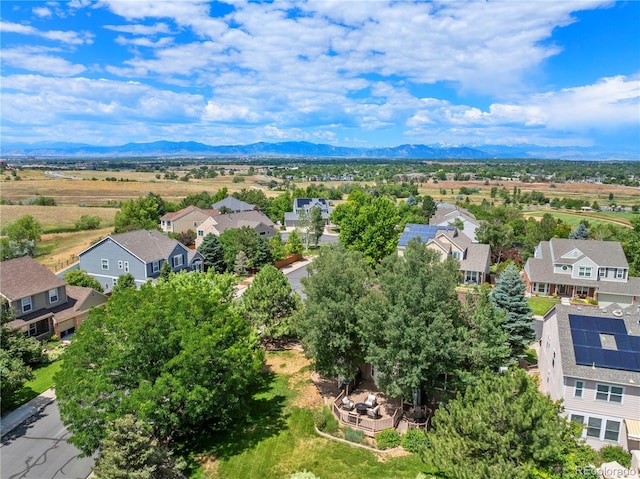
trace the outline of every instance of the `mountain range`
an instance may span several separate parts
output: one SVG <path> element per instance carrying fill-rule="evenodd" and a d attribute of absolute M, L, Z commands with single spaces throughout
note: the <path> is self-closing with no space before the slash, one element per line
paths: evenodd
<path fill-rule="evenodd" d="M 3 142 L 0 146 L 0 156 L 9 159 L 32 158 L 111 158 L 138 157 L 170 158 L 183 157 L 274 157 L 349 158 L 423 159 L 461 159 L 530 158 L 580 160 L 638 160 L 638 152 L 630 152 L 626 156 L 593 148 L 581 147 L 544 147 L 533 145 L 508 146 L 500 145 L 485 145 L 478 147 L 408 144 L 392 147 L 370 148 L 356 148 L 306 142 L 261 142 L 243 145 L 224 145 L 214 146 L 192 141 L 187 142 L 157 141 L 144 143 L 129 143 L 119 146 L 95 146 L 86 144 L 64 143 L 7 144 Z"/>

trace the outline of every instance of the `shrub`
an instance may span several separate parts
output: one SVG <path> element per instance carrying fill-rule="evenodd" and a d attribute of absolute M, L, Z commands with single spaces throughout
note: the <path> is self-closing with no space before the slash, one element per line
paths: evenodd
<path fill-rule="evenodd" d="M 325 430 L 327 423 L 327 419 L 323 409 L 318 409 L 314 411 L 313 416 L 315 426 L 318 430 L 323 431 Z"/>
<path fill-rule="evenodd" d="M 327 407 L 322 407 L 324 408 L 315 410 L 313 416 L 315 425 L 318 430 L 332 434 L 338 430 L 339 426 L 337 419 L 334 416 L 331 410 Z"/>
<path fill-rule="evenodd" d="M 98 228 L 102 219 L 98 216 L 82 215 L 79 220 L 75 221 L 75 226 L 77 230 L 89 230 L 98 229 Z"/>
<path fill-rule="evenodd" d="M 409 452 L 418 453 L 424 449 L 428 446 L 428 439 L 425 433 L 418 429 L 409 429 L 406 434 L 402 437 L 401 442 L 402 447 Z"/>
<path fill-rule="evenodd" d="M 376 440 L 378 448 L 382 450 L 399 446 L 401 441 L 398 432 L 394 429 L 386 429 L 376 436 Z"/>
<path fill-rule="evenodd" d="M 362 443 L 364 439 L 364 432 L 359 430 L 351 429 L 353 428 L 348 427 L 345 431 L 345 439 L 348 441 L 356 443 Z"/>
<path fill-rule="evenodd" d="M 616 461 L 625 468 L 629 468 L 631 464 L 631 454 L 623 449 L 621 446 L 608 445 L 601 448 L 599 452 L 600 457 L 603 462 L 609 462 Z"/>
<path fill-rule="evenodd" d="M 289 477 L 289 479 L 320 479 L 315 474 L 305 469 L 303 471 L 292 473 Z"/>

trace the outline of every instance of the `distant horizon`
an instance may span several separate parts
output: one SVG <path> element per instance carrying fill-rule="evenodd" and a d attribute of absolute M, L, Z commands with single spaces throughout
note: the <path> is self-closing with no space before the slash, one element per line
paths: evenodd
<path fill-rule="evenodd" d="M 373 9 L 365 2 L 337 2 L 326 0 L 290 0 L 245 2 L 88 0 L 64 2 L 6 0 L 0 3 L 2 42 L 0 138 L 3 145 L 66 142 L 107 147 L 162 141 L 228 145 L 306 141 L 341 148 L 388 148 L 401 145 L 484 148 L 491 146 L 592 149 L 610 157 L 640 157 L 640 28 L 640 2 L 635 1 L 447 2 L 377 0 Z"/>

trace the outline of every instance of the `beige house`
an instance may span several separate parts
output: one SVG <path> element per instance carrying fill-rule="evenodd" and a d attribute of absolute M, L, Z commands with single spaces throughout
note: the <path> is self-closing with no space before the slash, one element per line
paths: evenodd
<path fill-rule="evenodd" d="M 451 226 L 462 225 L 457 229 L 462 233 L 468 237 L 472 242 L 476 242 L 476 231 L 480 224 L 473 214 L 467 210 L 456 205 L 445 203 L 438 203 L 435 214 L 430 218 L 429 225 L 438 226 Z"/>
<path fill-rule="evenodd" d="M 419 238 L 428 248 L 434 250 L 443 261 L 450 256 L 460 261 L 461 282 L 465 284 L 481 284 L 488 280 L 490 264 L 490 249 L 489 245 L 474 243 L 468 237 L 453 226 L 443 226 L 412 224 L 407 224 L 399 240 L 398 251 L 401 256 L 409 241 L 414 238 Z"/>
<path fill-rule="evenodd" d="M 257 210 L 251 210 L 242 212 L 226 214 L 222 214 L 215 216 L 210 216 L 197 228 L 196 247 L 198 249 L 205 236 L 211 234 L 218 236 L 228 229 L 237 228 L 247 226 L 257 231 L 259 235 L 267 239 L 277 235 L 276 225 L 263 213 Z"/>
<path fill-rule="evenodd" d="M 583 436 L 588 444 L 597 449 L 607 445 L 618 445 L 629 450 L 640 449 L 640 313 L 636 307 L 612 310 L 558 305 L 544 316 L 539 356 L 540 386 L 554 400 L 562 400 L 565 414 L 568 418 L 584 425 Z"/>
<path fill-rule="evenodd" d="M 219 214 L 219 211 L 215 209 L 203 209 L 193 206 L 189 206 L 176 212 L 168 213 L 161 217 L 160 224 L 162 231 L 166 233 L 178 233 L 185 232 L 190 229 L 194 231 L 209 217 Z"/>
<path fill-rule="evenodd" d="M 25 335 L 42 340 L 54 335 L 59 338 L 74 331 L 86 318 L 91 308 L 103 306 L 107 300 L 107 296 L 90 288 L 67 285 L 63 280 L 38 263 L 30 257 L 21 257 L 0 263 L 0 294 L 14 310 L 16 318 L 8 324 L 9 329 L 22 331 Z"/>

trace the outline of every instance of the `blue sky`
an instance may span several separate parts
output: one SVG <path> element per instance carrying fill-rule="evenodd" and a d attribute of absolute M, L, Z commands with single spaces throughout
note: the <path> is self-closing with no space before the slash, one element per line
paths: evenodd
<path fill-rule="evenodd" d="M 335 0 L 213 3 L 192 1 L 118 0 L 47 2 L 1 1 L 1 138 L 6 144 L 62 141 L 106 145 L 162 140 L 197 141 L 213 145 L 300 140 L 346 146 L 393 146 L 407 143 L 479 146 L 484 144 L 598 147 L 612 155 L 640 157 L 640 2 L 568 1 L 435 2 Z"/>

